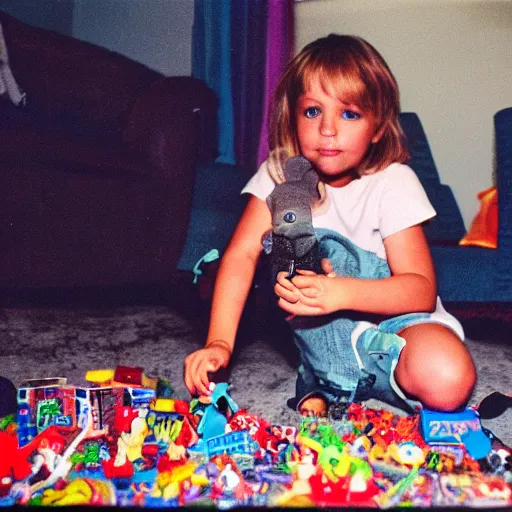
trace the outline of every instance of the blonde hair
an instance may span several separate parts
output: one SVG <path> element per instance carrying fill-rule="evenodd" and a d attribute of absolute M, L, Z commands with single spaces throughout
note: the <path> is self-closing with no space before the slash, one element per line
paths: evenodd
<path fill-rule="evenodd" d="M 288 64 L 281 77 L 277 87 L 271 114 L 270 129 L 270 150 L 282 149 L 291 156 L 300 154 L 296 125 L 296 111 L 298 99 L 307 89 L 313 79 L 319 79 L 323 88 L 345 102 L 352 103 L 356 105 L 375 122 L 376 132 L 381 134 L 380 139 L 370 145 L 357 170 L 360 175 L 373 173 L 384 168 L 394 162 L 405 162 L 409 156 L 405 143 L 405 138 L 398 118 L 400 110 L 399 93 L 396 81 L 391 71 L 382 57 L 373 46 L 361 38 L 353 36 L 331 34 L 310 43 Z"/>

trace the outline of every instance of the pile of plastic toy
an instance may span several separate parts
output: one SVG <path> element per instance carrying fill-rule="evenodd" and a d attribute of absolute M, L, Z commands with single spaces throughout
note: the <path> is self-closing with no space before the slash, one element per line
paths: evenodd
<path fill-rule="evenodd" d="M 45 379 L 27 382 L 17 389 L 18 413 L 0 420 L 0 506 L 19 505 L 101 505 L 162 507 L 211 505 L 223 509 L 240 506 L 313 507 L 348 506 L 384 508 L 400 506 L 437 507 L 449 506 L 486 507 L 512 506 L 512 451 L 481 426 L 479 413 L 471 407 L 460 413 L 446 414 L 424 411 L 419 415 L 402 417 L 385 410 L 370 409 L 360 404 L 339 404 L 329 418 L 304 418 L 297 426 L 275 425 L 238 407 L 228 393 L 228 383 L 217 384 L 208 397 L 186 401 L 173 398 L 173 391 L 168 381 L 146 376 L 141 368 L 118 367 L 114 370 L 90 371 L 86 377 L 91 387 L 69 386 L 65 379 Z"/>

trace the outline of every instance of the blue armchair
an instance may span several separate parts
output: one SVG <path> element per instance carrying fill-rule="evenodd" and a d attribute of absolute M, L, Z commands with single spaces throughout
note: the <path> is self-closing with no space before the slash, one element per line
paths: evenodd
<path fill-rule="evenodd" d="M 422 124 L 415 113 L 402 113 L 401 122 L 407 137 L 411 158 L 408 163 L 416 172 L 438 214 L 424 226 L 438 275 L 439 294 L 446 303 L 467 303 L 512 302 L 512 107 L 499 112 L 495 115 L 497 180 L 499 200 L 499 226 L 498 249 L 459 246 L 458 241 L 466 234 L 462 217 L 451 188 L 441 183 Z M 178 267 L 183 270 L 193 270 L 198 260 L 212 249 L 216 249 L 222 254 L 245 204 L 245 198 L 240 196 L 240 191 L 248 178 L 248 174 L 237 167 L 211 162 L 199 164 L 196 170 L 196 180 L 188 238 Z"/>
<path fill-rule="evenodd" d="M 437 271 L 439 294 L 444 302 L 471 303 L 497 303 L 512 302 L 512 107 L 497 112 L 494 118 L 496 137 L 496 169 L 498 196 L 499 220 L 497 249 L 461 246 L 456 245 L 465 233 L 460 212 L 449 187 L 440 184 L 439 179 L 426 137 L 416 114 L 410 113 L 402 113 L 402 124 L 407 135 L 411 154 L 410 164 L 417 174 L 439 215 L 424 227 Z"/>

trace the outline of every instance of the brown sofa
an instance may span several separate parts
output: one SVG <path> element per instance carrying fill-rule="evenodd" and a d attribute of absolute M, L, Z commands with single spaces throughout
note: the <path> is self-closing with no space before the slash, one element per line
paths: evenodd
<path fill-rule="evenodd" d="M 203 82 L 189 77 L 167 77 L 123 56 L 100 47 L 52 32 L 27 25 L 0 11 L 0 17 L 13 75 L 26 95 L 26 105 L 17 107 L 5 96 L 0 99 L 0 289 L 103 286 L 172 282 L 185 239 L 190 217 L 196 163 L 202 156 L 211 157 L 213 153 L 216 98 Z"/>

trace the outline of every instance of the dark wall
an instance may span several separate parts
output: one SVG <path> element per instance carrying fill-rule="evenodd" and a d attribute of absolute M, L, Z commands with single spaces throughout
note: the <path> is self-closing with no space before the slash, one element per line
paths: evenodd
<path fill-rule="evenodd" d="M 0 10 L 12 15 L 24 22 L 32 25 L 56 31 L 66 35 L 72 35 L 73 27 L 73 8 L 74 4 L 73 0 L 0 0 Z"/>
<path fill-rule="evenodd" d="M 194 0 L 74 0 L 73 37 L 94 43 L 125 55 L 166 75 L 191 75 L 192 28 L 194 13 Z"/>
<path fill-rule="evenodd" d="M 127 56 L 150 67 L 166 75 L 191 75 L 192 28 L 194 13 L 194 0 L 0 0 L 0 10 L 8 13 L 29 24 L 51 30 L 99 45 Z"/>

